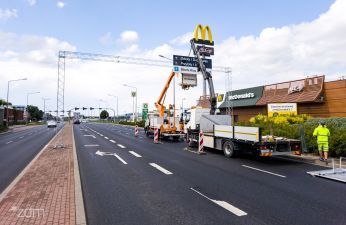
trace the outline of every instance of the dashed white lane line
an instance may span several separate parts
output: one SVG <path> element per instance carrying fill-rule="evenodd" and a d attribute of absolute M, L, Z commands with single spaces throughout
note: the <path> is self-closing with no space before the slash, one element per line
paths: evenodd
<path fill-rule="evenodd" d="M 241 165 L 244 167 L 254 170 L 262 172 L 276 176 L 284 178 L 286 178 L 286 176 L 278 174 L 271 172 L 256 168 L 245 165 Z"/>
<path fill-rule="evenodd" d="M 103 137 L 108 140 L 110 138 L 107 137 Z"/>
<path fill-rule="evenodd" d="M 102 137 L 105 135 L 102 134 L 98 134 Z"/>
<path fill-rule="evenodd" d="M 14 141 L 9 141 L 5 144 L 9 144 L 13 142 Z"/>
<path fill-rule="evenodd" d="M 142 156 L 137 153 L 133 151 L 129 151 L 129 153 L 130 153 L 136 157 L 139 157 L 137 158 L 142 157 Z"/>
<path fill-rule="evenodd" d="M 205 198 L 222 207 L 232 213 L 238 216 L 243 216 L 247 215 L 247 213 L 236 207 L 232 205 L 227 202 L 218 200 L 215 200 L 210 198 L 198 191 L 193 188 L 189 188 L 193 191 Z"/>
<path fill-rule="evenodd" d="M 21 136 L 21 137 L 18 138 L 20 139 L 25 138 L 23 137 L 25 136 Z"/>
<path fill-rule="evenodd" d="M 122 148 L 126 148 L 126 147 L 120 144 L 117 144 L 118 147 Z"/>
<path fill-rule="evenodd" d="M 117 142 L 113 140 L 109 140 L 111 141 L 110 142 L 115 143 Z"/>
<path fill-rule="evenodd" d="M 97 138 L 93 135 L 83 135 L 86 137 L 93 137 L 95 139 Z"/>
<path fill-rule="evenodd" d="M 162 172 L 163 173 L 167 175 L 172 175 L 173 173 L 156 164 L 157 163 L 150 163 L 148 164 Z"/>
<path fill-rule="evenodd" d="M 98 147 L 100 145 L 96 144 L 86 144 L 88 145 L 84 145 L 84 147 Z"/>
<path fill-rule="evenodd" d="M 120 161 L 124 164 L 127 164 L 127 162 L 123 160 L 120 156 L 115 153 L 114 152 L 114 156 Z"/>

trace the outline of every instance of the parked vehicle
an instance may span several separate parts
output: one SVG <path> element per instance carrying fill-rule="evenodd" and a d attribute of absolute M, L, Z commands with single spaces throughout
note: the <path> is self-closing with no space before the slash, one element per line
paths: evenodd
<path fill-rule="evenodd" d="M 80 120 L 78 119 L 74 119 L 73 122 L 73 124 L 80 124 Z"/>

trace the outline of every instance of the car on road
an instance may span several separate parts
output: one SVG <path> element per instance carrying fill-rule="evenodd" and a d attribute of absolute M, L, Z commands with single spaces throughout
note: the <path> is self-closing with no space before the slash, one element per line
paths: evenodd
<path fill-rule="evenodd" d="M 53 127 L 57 127 L 57 122 L 53 120 L 51 120 L 47 122 L 47 127 L 49 128 Z"/>
<path fill-rule="evenodd" d="M 75 124 L 80 124 L 80 120 L 78 119 L 74 119 L 73 122 Z"/>

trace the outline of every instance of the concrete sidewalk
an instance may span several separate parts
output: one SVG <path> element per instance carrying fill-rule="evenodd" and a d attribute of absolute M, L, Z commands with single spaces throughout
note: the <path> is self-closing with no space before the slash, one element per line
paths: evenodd
<path fill-rule="evenodd" d="M 76 202 L 76 198 L 82 201 L 81 192 L 75 193 L 76 186 L 80 186 L 79 171 L 74 171 L 78 169 L 77 160 L 73 158 L 76 157 L 74 145 L 72 125 L 66 124 L 64 128 L 55 136 L 11 184 L 0 196 L 0 224 L 85 224 L 84 204 Z M 66 148 L 58 148 L 54 149 L 55 145 L 61 143 L 62 139 Z M 83 216 L 76 215 L 76 210 Z M 75 209 L 77 204 L 80 209 Z"/>
<path fill-rule="evenodd" d="M 291 155 L 283 156 L 281 157 L 286 158 L 312 164 L 331 168 L 332 166 L 332 159 L 334 159 L 335 167 L 339 167 L 340 163 L 339 162 L 339 158 L 335 158 L 329 157 L 328 161 L 328 165 L 326 162 L 321 162 L 318 155 L 311 153 L 305 153 L 300 156 L 296 155 Z M 343 159 L 342 162 L 342 168 L 346 168 L 346 159 Z"/>

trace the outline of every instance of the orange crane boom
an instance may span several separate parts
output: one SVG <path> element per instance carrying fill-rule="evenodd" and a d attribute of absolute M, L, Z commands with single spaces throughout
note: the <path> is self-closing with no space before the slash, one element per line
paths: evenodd
<path fill-rule="evenodd" d="M 172 71 L 169 76 L 163 89 L 158 99 L 155 103 L 155 105 L 158 110 L 160 117 L 162 117 L 164 116 L 165 108 L 164 103 L 166 94 L 171 82 L 175 75 L 175 72 Z"/>

